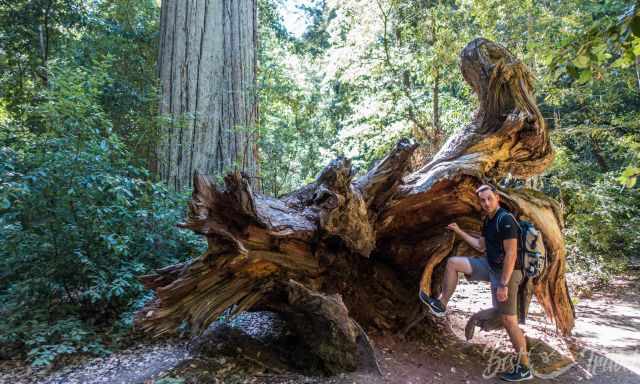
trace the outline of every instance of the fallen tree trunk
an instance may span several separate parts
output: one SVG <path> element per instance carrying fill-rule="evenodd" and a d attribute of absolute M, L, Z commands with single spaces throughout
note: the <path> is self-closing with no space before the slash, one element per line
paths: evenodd
<path fill-rule="evenodd" d="M 349 318 L 362 325 L 398 332 L 413 321 L 420 305 L 417 296 L 420 281 L 429 289 L 438 288 L 444 259 L 455 254 L 474 254 L 472 250 L 444 226 L 454 220 L 465 230 L 479 232 L 481 210 L 473 190 L 484 181 L 499 181 L 504 177 L 526 179 L 543 171 L 553 159 L 553 152 L 545 123 L 534 101 L 530 71 L 503 47 L 484 39 L 475 39 L 461 53 L 461 70 L 466 81 L 472 86 L 480 103 L 471 123 L 452 136 L 433 159 L 417 170 L 408 173 L 409 161 L 417 145 L 406 139 L 400 140 L 392 151 L 361 177 L 355 178 L 350 159 L 339 157 L 326 166 L 314 182 L 278 199 L 253 192 L 247 179 L 240 173 L 227 174 L 224 188 L 217 187 L 207 176 L 194 175 L 194 188 L 187 221 L 178 225 L 207 237 L 208 251 L 197 259 L 162 269 L 140 278 L 146 287 L 154 289 L 158 297 L 138 314 L 137 325 L 157 335 L 172 331 L 185 319 L 195 333 L 200 333 L 226 309 L 232 306 L 234 313 L 252 309 L 271 309 L 293 319 L 317 317 L 312 326 L 341 335 L 325 342 L 332 344 L 310 350 L 321 357 L 330 372 L 352 368 L 356 330 Z M 523 189 L 501 189 L 502 202 L 520 218 L 532 221 L 543 233 L 550 263 L 544 275 L 532 282 L 536 298 L 562 334 L 569 334 L 573 326 L 574 313 L 565 282 L 565 253 L 562 235 L 562 213 L 557 203 L 539 192 Z"/>

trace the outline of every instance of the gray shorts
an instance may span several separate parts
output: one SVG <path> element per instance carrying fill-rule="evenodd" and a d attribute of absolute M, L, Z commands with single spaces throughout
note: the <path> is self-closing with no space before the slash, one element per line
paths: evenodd
<path fill-rule="evenodd" d="M 491 283 L 492 302 L 494 308 L 497 308 L 500 314 L 513 315 L 517 315 L 517 296 L 518 288 L 522 279 L 522 272 L 518 269 L 514 269 L 511 275 L 508 285 L 508 295 L 507 300 L 502 302 L 498 301 L 496 296 L 497 288 L 500 278 L 502 272 L 491 268 L 486 257 L 468 257 L 472 270 L 471 275 L 464 274 L 468 281 L 486 281 Z"/>

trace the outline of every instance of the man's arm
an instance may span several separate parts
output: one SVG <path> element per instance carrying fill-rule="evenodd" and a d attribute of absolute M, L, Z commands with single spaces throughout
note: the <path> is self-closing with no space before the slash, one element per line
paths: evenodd
<path fill-rule="evenodd" d="M 498 287 L 496 292 L 496 296 L 497 300 L 501 302 L 507 300 L 508 296 L 508 284 L 515 265 L 516 259 L 517 243 L 517 239 L 504 239 L 503 242 L 505 253 L 503 268 Z"/>
<path fill-rule="evenodd" d="M 452 223 L 447 226 L 447 229 L 453 230 L 456 233 L 465 241 L 471 246 L 475 249 L 482 253 L 485 251 L 485 240 L 483 236 L 478 237 L 474 237 L 470 235 L 458 227 L 457 223 Z"/>
<path fill-rule="evenodd" d="M 505 252 L 504 264 L 500 281 L 501 285 L 507 285 L 509 281 L 515 266 L 517 249 L 517 239 L 513 238 L 503 240 L 503 244 Z"/>
<path fill-rule="evenodd" d="M 500 222 L 499 234 L 503 242 L 503 248 L 505 253 L 502 272 L 496 294 L 496 296 L 499 301 L 503 301 L 507 300 L 508 294 L 508 290 L 507 285 L 510 279 L 516 263 L 518 240 L 518 225 L 512 215 L 505 215 Z"/>

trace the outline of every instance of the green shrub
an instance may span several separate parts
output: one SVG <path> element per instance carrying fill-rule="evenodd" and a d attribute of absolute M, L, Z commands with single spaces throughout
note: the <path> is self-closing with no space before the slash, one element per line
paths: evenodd
<path fill-rule="evenodd" d="M 564 207 L 565 219 L 565 236 L 568 265 L 571 270 L 596 275 L 608 280 L 612 276 L 621 272 L 627 268 L 632 256 L 640 254 L 640 240 L 637 235 L 640 231 L 640 189 L 636 187 L 627 187 L 618 182 L 619 174 L 618 168 L 605 173 L 586 162 L 581 160 L 577 154 L 563 148 L 558 151 L 554 165 L 547 175 L 547 192 L 561 201 Z"/>
<path fill-rule="evenodd" d="M 162 184 L 154 182 L 146 169 L 133 166 L 131 156 L 118 136 L 113 133 L 98 101 L 99 90 L 109 78 L 80 68 L 68 68 L 62 63 L 54 66 L 49 86 L 41 96 L 42 102 L 31 111 L 33 121 L 46 121 L 43 132 L 35 135 L 20 122 L 4 121 L 0 131 L 0 311 L 0 353 L 22 352 L 35 365 L 50 364 L 58 355 L 77 352 L 106 353 L 111 342 L 102 330 L 116 336 L 130 327 L 133 314 L 149 297 L 135 277 L 151 270 L 201 254 L 205 245 L 201 238 L 187 231 L 176 228 L 175 224 L 184 218 L 187 195 L 172 194 Z"/>
<path fill-rule="evenodd" d="M 83 150 L 78 151 L 73 141 L 66 139 L 51 139 L 33 144 L 21 155 L 6 147 L 0 149 L 0 268 L 2 275 L 0 295 L 4 304 L 0 327 L 4 343 L 22 342 L 34 363 L 48 362 L 57 354 L 84 350 L 95 338 L 90 328 L 118 324 L 131 325 L 131 320 L 118 317 L 145 293 L 135 277 L 149 270 L 192 257 L 202 251 L 202 242 L 192 234 L 176 228 L 175 223 L 183 218 L 184 196 L 171 195 L 162 185 L 151 182 L 148 171 L 128 166 L 124 158 L 125 152 L 115 137 L 109 139 L 86 144 Z M 89 350 L 98 351 L 102 348 L 97 345 Z"/>
<path fill-rule="evenodd" d="M 565 232 L 568 249 L 568 255 L 575 270 L 593 270 L 600 269 L 604 272 L 613 274 L 622 272 L 630 262 L 630 256 L 640 254 L 640 240 L 637 235 L 640 231 L 640 195 L 637 189 L 624 187 L 617 182 L 615 172 L 604 175 L 589 188 L 568 188 L 564 192 L 571 202 L 570 213 L 567 218 L 568 226 Z"/>

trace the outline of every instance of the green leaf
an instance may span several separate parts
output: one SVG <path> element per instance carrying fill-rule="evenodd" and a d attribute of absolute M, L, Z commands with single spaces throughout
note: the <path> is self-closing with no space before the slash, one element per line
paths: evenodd
<path fill-rule="evenodd" d="M 629 59 L 629 56 L 625 54 L 626 55 L 623 55 L 612 63 L 612 67 L 624 69 L 629 67 L 633 62 L 633 61 Z"/>
<path fill-rule="evenodd" d="M 580 75 L 577 81 L 582 84 L 589 82 L 592 78 L 592 74 L 591 70 L 587 69 L 580 71 Z"/>
<path fill-rule="evenodd" d="M 579 68 L 585 68 L 589 67 L 590 62 L 590 58 L 586 55 L 580 55 L 573 60 L 574 65 Z"/>
<path fill-rule="evenodd" d="M 636 183 L 638 176 L 640 176 L 640 167 L 628 166 L 622 173 L 618 179 L 619 182 L 629 188 L 632 188 Z"/>
<path fill-rule="evenodd" d="M 640 56 L 640 38 L 634 38 L 632 42 L 632 50 L 634 55 L 636 56 Z"/>
<path fill-rule="evenodd" d="M 607 53 L 607 46 L 604 44 L 598 44 L 591 49 L 593 53 L 596 57 L 597 62 L 600 63 L 604 62 L 606 59 L 610 58 L 610 54 Z"/>
<path fill-rule="evenodd" d="M 11 207 L 11 203 L 8 199 L 4 198 L 3 197 L 1 201 L 0 199 L 0 208 L 5 209 L 7 209 Z"/>

